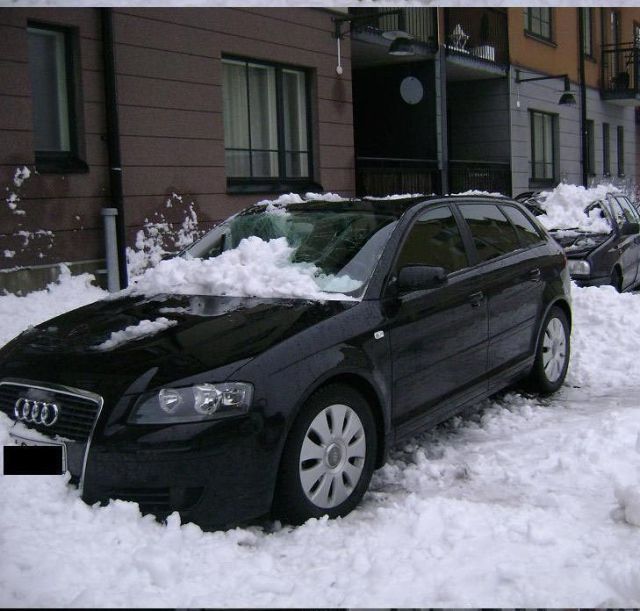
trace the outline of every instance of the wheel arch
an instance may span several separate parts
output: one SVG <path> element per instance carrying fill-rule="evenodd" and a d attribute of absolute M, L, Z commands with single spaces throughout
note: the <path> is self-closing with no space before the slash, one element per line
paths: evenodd
<path fill-rule="evenodd" d="M 623 284 L 624 280 L 621 266 L 619 262 L 616 262 L 612 269 L 610 276 L 613 280 L 613 275 L 617 273 L 617 277 L 619 286 L 614 287 L 618 292 L 622 292 L 623 288 Z"/>
<path fill-rule="evenodd" d="M 377 450 L 375 468 L 379 468 L 384 464 L 388 448 L 387 434 L 389 429 L 387 417 L 385 417 L 384 400 L 373 382 L 363 375 L 354 371 L 335 371 L 324 377 L 308 388 L 298 403 L 294 415 L 289 424 L 287 434 L 298 416 L 302 408 L 312 395 L 325 387 L 337 384 L 349 386 L 361 394 L 370 405 L 376 426 Z"/>

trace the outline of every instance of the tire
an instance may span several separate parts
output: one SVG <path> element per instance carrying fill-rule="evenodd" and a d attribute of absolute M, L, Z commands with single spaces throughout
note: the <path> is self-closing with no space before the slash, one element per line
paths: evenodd
<path fill-rule="evenodd" d="M 620 293 L 622 292 L 622 277 L 618 268 L 614 268 L 611 274 L 610 284 Z"/>
<path fill-rule="evenodd" d="M 318 518 L 326 514 L 331 518 L 347 515 L 358 503 L 368 488 L 376 460 L 377 442 L 376 426 L 370 407 L 365 399 L 353 388 L 339 383 L 320 389 L 307 401 L 290 430 L 282 455 L 272 513 L 274 517 L 290 524 L 300 524 L 313 517 Z"/>
<path fill-rule="evenodd" d="M 558 390 L 564 382 L 568 367 L 570 355 L 570 335 L 568 321 L 565 312 L 560 308 L 554 305 L 547 315 L 541 328 L 534 364 L 529 379 L 529 385 L 533 391 L 543 394 L 549 394 Z"/>

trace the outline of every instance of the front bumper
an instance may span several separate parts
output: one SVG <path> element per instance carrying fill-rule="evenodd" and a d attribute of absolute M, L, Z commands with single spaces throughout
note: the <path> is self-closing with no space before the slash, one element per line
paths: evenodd
<path fill-rule="evenodd" d="M 73 440 L 60 435 L 66 429 L 44 426 L 27 421 L 16 423 L 13 431 L 37 442 L 39 438 L 65 443 L 66 460 L 72 483 L 80 485 L 83 500 L 90 504 L 107 502 L 111 499 L 122 499 L 139 503 L 141 511 L 163 518 L 175 511 L 179 512 L 183 522 L 191 521 L 207 529 L 222 528 L 255 519 L 267 513 L 270 509 L 277 473 L 285 423 L 279 418 L 265 419 L 258 408 L 246 415 L 215 421 L 168 425 L 131 425 L 126 422 L 127 408 L 133 397 L 107 398 L 103 408 L 102 397 L 94 419 L 85 426 L 86 437 Z M 17 385 L 11 385 L 10 392 L 0 393 L 0 409 L 14 421 L 13 405 L 17 396 L 28 395 L 37 389 L 43 401 L 57 402 L 60 409 L 60 422 L 71 432 L 71 424 L 62 418 L 71 409 L 59 386 L 22 381 Z M 83 392 L 65 387 L 66 391 L 77 394 Z"/>
<path fill-rule="evenodd" d="M 597 286 L 602 286 L 609 285 L 611 281 L 610 277 L 605 275 L 606 276 L 591 276 L 586 278 L 584 277 L 571 277 L 572 281 L 579 287 Z"/>
<path fill-rule="evenodd" d="M 151 441 L 143 439 L 155 434 L 144 435 L 138 440 L 124 444 L 112 439 L 96 440 L 89 451 L 82 495 L 86 503 L 105 502 L 113 498 L 138 502 L 143 513 L 152 513 L 162 518 L 177 510 L 183 521 L 191 521 L 206 529 L 221 528 L 256 518 L 267 513 L 270 509 L 277 466 L 277 455 L 275 449 L 264 443 L 262 433 L 250 419 L 243 418 L 230 426 L 220 427 L 212 426 L 204 439 L 196 437 L 176 444 L 171 441 Z"/>

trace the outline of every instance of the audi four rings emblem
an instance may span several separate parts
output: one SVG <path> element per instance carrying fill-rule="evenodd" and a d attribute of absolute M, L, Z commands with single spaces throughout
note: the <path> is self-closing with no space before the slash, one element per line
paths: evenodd
<path fill-rule="evenodd" d="M 58 420 L 59 414 L 59 408 L 56 403 L 52 403 L 24 398 L 19 398 L 16 402 L 14 408 L 14 414 L 15 418 L 23 422 L 43 425 L 49 427 L 53 425 Z"/>

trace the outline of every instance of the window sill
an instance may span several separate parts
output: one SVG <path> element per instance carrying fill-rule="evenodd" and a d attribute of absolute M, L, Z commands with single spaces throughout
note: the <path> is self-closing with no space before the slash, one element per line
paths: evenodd
<path fill-rule="evenodd" d="M 89 166 L 83 161 L 71 155 L 51 153 L 42 153 L 36 152 L 36 156 L 35 161 L 36 169 L 39 174 L 58 174 L 81 173 L 85 173 L 89 172 Z"/>
<path fill-rule="evenodd" d="M 545 38 L 530 31 L 524 30 L 524 35 L 529 38 L 541 43 L 545 44 L 553 48 L 557 48 L 557 44 L 551 39 Z"/>
<path fill-rule="evenodd" d="M 324 189 L 320 184 L 308 179 L 301 181 L 258 181 L 251 179 L 227 179 L 227 193 L 232 195 L 237 194 L 268 194 L 275 193 L 279 194 L 286 193 L 303 193 L 311 191 L 323 193 Z"/>
<path fill-rule="evenodd" d="M 529 178 L 529 189 L 536 189 L 550 187 L 555 187 L 558 183 L 557 179 L 553 178 L 554 179 L 539 179 Z"/>

